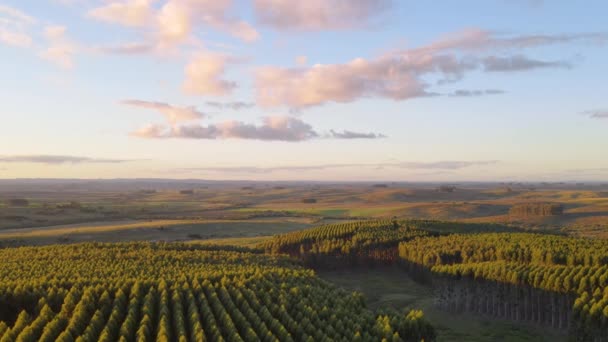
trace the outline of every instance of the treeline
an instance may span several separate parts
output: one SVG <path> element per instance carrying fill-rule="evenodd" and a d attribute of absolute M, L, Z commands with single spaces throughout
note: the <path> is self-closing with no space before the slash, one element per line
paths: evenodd
<path fill-rule="evenodd" d="M 260 246 L 269 254 L 286 254 L 300 258 L 306 265 L 314 267 L 338 267 L 346 265 L 392 264 L 398 260 L 398 245 L 400 241 L 405 241 L 418 237 L 430 235 L 425 231 L 417 229 L 415 225 L 386 220 L 384 221 L 372 221 L 335 224 L 299 231 L 277 236 Z"/>
<path fill-rule="evenodd" d="M 433 328 L 424 320 L 420 312 L 375 314 L 366 308 L 362 295 L 339 289 L 317 278 L 312 271 L 299 267 L 287 258 L 212 247 L 181 244 L 126 243 L 122 244 L 82 244 L 58 246 L 12 248 L 0 249 L 0 341 L 254 341 L 433 341 L 435 334 Z"/>
<path fill-rule="evenodd" d="M 569 328 L 574 339 L 584 341 L 606 341 L 608 334 L 608 246 L 604 241 L 556 236 L 518 233 L 504 234 L 487 234 L 453 235 L 431 238 L 423 238 L 401 243 L 399 247 L 399 255 L 408 265 L 421 265 L 434 274 L 442 276 L 435 284 L 440 294 L 440 304 L 455 311 L 470 311 L 517 320 L 525 320 L 564 329 Z"/>
<path fill-rule="evenodd" d="M 258 246 L 270 254 L 285 254 L 302 259 L 306 265 L 314 267 L 339 267 L 343 265 L 359 265 L 392 264 L 398 261 L 398 246 L 400 242 L 407 241 L 420 237 L 444 235 L 453 232 L 506 231 L 513 231 L 515 228 L 494 224 L 457 223 L 429 220 L 376 220 L 331 224 L 275 236 L 270 240 Z"/>
<path fill-rule="evenodd" d="M 400 244 L 399 251 L 401 257 L 407 260 L 430 267 L 435 265 L 493 261 L 501 261 L 550 265 L 566 265 L 571 266 L 582 265 L 587 266 L 608 265 L 608 246 L 604 240 L 595 239 L 575 238 L 544 234 L 518 233 L 483 233 L 481 234 L 454 234 L 417 240 Z"/>

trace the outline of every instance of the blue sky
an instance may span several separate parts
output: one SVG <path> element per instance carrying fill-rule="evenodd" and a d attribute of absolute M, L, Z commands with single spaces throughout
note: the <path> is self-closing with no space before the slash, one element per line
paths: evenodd
<path fill-rule="evenodd" d="M 608 74 L 608 28 L 604 20 L 608 5 L 603 1 L 538 1 L 515 0 L 440 2 L 373 0 L 313 0 L 295 3 L 287 0 L 47 0 L 1 1 L 0 6 L 0 86 L 0 137 L 0 177 L 129 178 L 133 177 L 284 180 L 407 180 L 411 181 L 604 180 L 608 177 L 607 144 L 608 112 L 605 79 Z"/>

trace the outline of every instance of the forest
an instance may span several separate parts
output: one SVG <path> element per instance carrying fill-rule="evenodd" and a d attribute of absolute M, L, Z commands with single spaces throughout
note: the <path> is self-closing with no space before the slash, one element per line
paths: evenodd
<path fill-rule="evenodd" d="M 433 308 L 454 315 L 465 315 L 534 326 L 565 336 L 574 341 L 607 342 L 608 330 L 608 246 L 603 239 L 570 236 L 549 230 L 527 230 L 515 225 L 394 218 L 329 223 L 297 229 L 254 240 L 255 244 L 239 245 L 236 237 L 215 245 L 197 234 L 197 240 L 182 242 L 86 242 L 14 247 L 6 245 L 0 251 L 0 341 L 362 341 L 445 341 L 446 331 L 438 332 L 436 316 L 432 322 L 417 305 L 368 305 L 368 297 L 357 288 L 343 288 L 317 274 L 346 271 L 362 274 L 374 269 L 402 273 L 432 292 Z M 159 234 L 169 231 L 190 232 L 200 228 L 194 221 L 183 228 L 164 222 L 150 222 L 150 228 L 137 228 L 137 224 L 125 223 L 125 228 L 141 235 L 148 229 Z M 99 227 L 108 234 L 124 234 L 119 226 Z"/>
<path fill-rule="evenodd" d="M 466 312 L 541 325 L 567 332 L 573 341 L 606 341 L 608 334 L 608 246 L 604 240 L 570 237 L 546 234 L 513 232 L 487 232 L 493 228 L 478 224 L 461 224 L 466 233 L 453 233 L 443 229 L 445 223 L 426 221 L 409 220 L 405 221 L 380 221 L 337 224 L 277 236 L 263 246 L 267 252 L 278 254 L 285 253 L 298 258 L 310 267 L 334 269 L 347 266 L 367 266 L 395 264 L 435 290 L 437 305 L 452 312 Z"/>
<path fill-rule="evenodd" d="M 285 257 L 266 255 L 240 248 L 212 246 L 196 246 L 178 243 L 129 243 L 107 244 L 94 243 L 59 246 L 11 248 L 0 249 L 0 341 L 269 341 L 433 341 L 435 333 L 420 311 L 398 312 L 373 312 L 367 309 L 363 297 L 357 293 L 348 293 L 316 277 L 314 272 Z"/>

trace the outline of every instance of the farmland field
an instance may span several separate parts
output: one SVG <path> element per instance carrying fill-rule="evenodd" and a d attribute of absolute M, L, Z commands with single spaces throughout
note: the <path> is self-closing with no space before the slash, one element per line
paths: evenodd
<path fill-rule="evenodd" d="M 236 184 L 184 185 L 151 190 L 155 183 L 142 186 L 98 189 L 91 185 L 71 186 L 69 191 L 55 187 L 30 189 L 10 184 L 0 188 L 0 248 L 2 271 L 0 333 L 2 341 L 70 340 L 143 341 L 289 341 L 350 340 L 459 341 L 564 341 L 579 335 L 600 341 L 608 318 L 606 271 L 608 255 L 603 238 L 607 238 L 608 196 L 600 184 L 583 189 L 553 185 L 531 189 L 531 185 L 469 184 L 449 193 L 437 191 L 438 185 L 391 184 L 381 188 L 365 184 Z M 507 300 L 502 309 L 479 293 L 492 293 Z M 547 313 L 531 302 L 546 303 Z"/>

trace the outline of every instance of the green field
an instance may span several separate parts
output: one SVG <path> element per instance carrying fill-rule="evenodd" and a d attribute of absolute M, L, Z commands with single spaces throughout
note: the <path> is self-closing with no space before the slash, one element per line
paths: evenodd
<path fill-rule="evenodd" d="M 442 311 L 434 305 L 435 297 L 431 289 L 412 280 L 405 271 L 397 267 L 372 269 L 362 268 L 350 270 L 317 271 L 320 277 L 349 290 L 361 291 L 365 296 L 370 308 L 375 309 L 386 307 L 392 307 L 399 310 L 406 308 L 421 308 L 425 315 L 437 330 L 438 334 L 438 341 L 475 341 L 479 342 L 490 341 L 518 342 L 549 341 L 567 341 L 565 334 L 553 333 L 548 329 L 530 325 L 505 321 L 468 314 L 462 314 L 456 315 Z"/>

